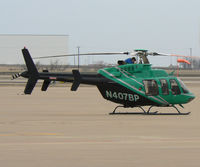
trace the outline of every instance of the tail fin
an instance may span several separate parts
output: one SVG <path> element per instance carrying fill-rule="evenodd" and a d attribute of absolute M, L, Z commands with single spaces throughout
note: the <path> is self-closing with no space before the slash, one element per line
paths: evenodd
<path fill-rule="evenodd" d="M 78 88 L 80 84 L 81 78 L 80 72 L 77 70 L 72 70 L 72 71 L 74 78 L 73 85 L 72 83 L 71 91 L 76 91 Z"/>
<path fill-rule="evenodd" d="M 33 77 L 29 77 L 29 78 L 24 91 L 25 94 L 31 94 L 36 84 L 38 79 Z"/>
<path fill-rule="evenodd" d="M 29 78 L 24 91 L 25 94 L 31 94 L 37 82 L 39 75 L 39 74 L 35 65 L 32 59 L 28 50 L 29 49 L 23 48 L 25 49 L 22 49 L 23 56 L 28 70 L 28 74 Z"/>
<path fill-rule="evenodd" d="M 29 49 L 23 48 L 25 49 L 22 49 L 23 56 L 28 70 L 28 73 L 31 75 L 38 75 L 38 72 L 36 67 L 32 59 L 28 50 Z"/>

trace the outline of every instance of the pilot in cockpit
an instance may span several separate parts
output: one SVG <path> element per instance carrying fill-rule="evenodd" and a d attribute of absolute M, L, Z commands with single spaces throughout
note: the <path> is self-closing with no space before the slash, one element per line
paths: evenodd
<path fill-rule="evenodd" d="M 120 60 L 118 61 L 118 65 L 132 64 L 135 64 L 136 62 L 136 58 L 134 57 L 130 58 L 129 58 L 125 60 L 126 61 Z"/>

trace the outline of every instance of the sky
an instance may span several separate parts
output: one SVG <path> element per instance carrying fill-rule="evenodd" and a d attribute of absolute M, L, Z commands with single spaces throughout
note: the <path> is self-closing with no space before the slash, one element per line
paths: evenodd
<path fill-rule="evenodd" d="M 135 49 L 147 49 L 158 52 L 182 54 L 189 55 L 189 48 L 192 48 L 192 54 L 196 56 L 200 56 L 200 12 L 199 8 L 200 4 L 200 0 L 56 0 L 0 0 L 0 34 L 60 34 L 69 35 L 69 53 L 77 52 L 77 46 L 80 46 L 80 53 L 91 52 L 104 52 L 132 51 Z M 152 64 L 159 65 L 163 64 L 164 66 L 170 63 L 171 59 L 162 57 L 160 58 L 151 58 Z"/>

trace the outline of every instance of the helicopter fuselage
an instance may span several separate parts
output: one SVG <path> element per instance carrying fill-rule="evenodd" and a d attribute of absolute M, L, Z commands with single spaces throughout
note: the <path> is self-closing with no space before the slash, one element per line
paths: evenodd
<path fill-rule="evenodd" d="M 108 79 L 114 82 L 104 84 L 104 86 L 98 86 L 101 93 L 105 99 L 115 102 L 131 107 L 143 105 L 168 106 L 178 104 L 184 104 L 189 102 L 196 97 L 190 92 L 179 78 L 172 76 L 168 75 L 165 70 L 152 69 L 150 64 L 126 64 L 128 65 L 123 65 L 115 67 L 102 69 L 97 72 Z"/>
<path fill-rule="evenodd" d="M 98 74 L 82 74 L 77 70 L 73 70 L 71 74 L 61 73 L 52 73 L 45 71 L 39 73 L 36 68 L 34 63 L 27 49 L 26 48 L 22 49 L 22 50 L 27 67 L 28 70 L 19 75 L 23 77 L 28 78 L 28 82 L 24 91 L 25 94 L 31 94 L 38 80 L 44 80 L 41 91 L 46 91 L 49 85 L 53 81 L 73 82 L 71 89 L 72 91 L 76 91 L 80 84 L 96 85 L 103 97 L 108 100 L 117 103 L 121 104 L 125 107 L 149 106 L 173 106 L 177 104 L 181 105 L 189 102 L 195 98 L 195 97 L 186 87 L 182 81 L 178 78 L 174 76 L 170 75 L 164 70 L 156 69 L 152 69 L 150 64 L 130 64 L 122 65 L 114 67 L 106 68 L 98 70 Z"/>

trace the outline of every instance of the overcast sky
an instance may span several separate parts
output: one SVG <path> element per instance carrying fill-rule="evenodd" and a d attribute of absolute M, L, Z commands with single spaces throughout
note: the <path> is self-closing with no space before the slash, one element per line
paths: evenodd
<path fill-rule="evenodd" d="M 80 46 L 81 53 L 85 52 L 120 51 L 130 51 L 138 48 L 145 49 L 149 49 L 153 51 L 182 54 L 189 55 L 189 48 L 193 48 L 193 55 L 200 55 L 200 0 L 56 0 L 0 0 L 0 34 L 62 34 L 69 35 L 69 53 L 76 52 L 76 47 Z M 164 61 L 162 57 L 159 61 L 154 59 L 152 61 L 157 64 Z"/>

